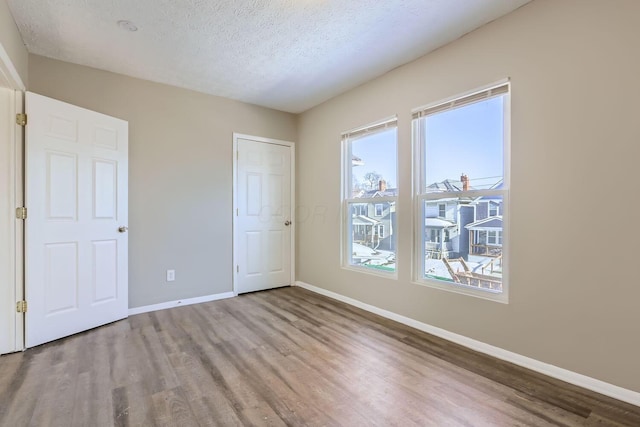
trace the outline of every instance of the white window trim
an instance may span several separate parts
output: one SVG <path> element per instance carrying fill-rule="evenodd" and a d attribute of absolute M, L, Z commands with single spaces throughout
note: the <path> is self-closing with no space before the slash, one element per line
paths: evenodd
<path fill-rule="evenodd" d="M 500 216 L 500 204 L 492 201 L 488 201 L 487 204 L 487 213 L 488 217 L 493 217 Z M 496 214 L 494 215 L 491 214 L 491 210 L 492 205 L 495 205 L 495 210 Z"/>
<path fill-rule="evenodd" d="M 503 188 L 499 190 L 474 190 L 465 192 L 447 193 L 425 193 L 426 181 L 424 162 L 425 144 L 423 120 L 419 119 L 412 120 L 413 177 L 412 192 L 414 196 L 413 223 L 414 228 L 413 232 L 412 283 L 446 291 L 475 297 L 505 304 L 509 304 L 509 263 L 510 255 L 509 251 L 510 193 L 511 99 L 512 89 L 508 78 L 495 83 L 411 110 L 414 115 L 423 110 L 507 84 L 509 91 L 504 96 L 503 181 Z M 502 247 L 503 261 L 502 292 L 476 288 L 470 286 L 423 277 L 425 268 L 425 257 L 423 253 L 425 244 L 423 211 L 426 200 L 438 200 L 453 197 L 469 197 L 494 196 L 502 196 L 503 243 Z"/>
<path fill-rule="evenodd" d="M 374 206 L 374 216 L 380 217 L 383 216 L 384 212 L 384 204 L 380 203 L 376 203 Z M 378 208 L 380 208 L 380 213 L 378 213 Z"/>
<path fill-rule="evenodd" d="M 341 136 L 342 151 L 341 192 L 341 218 L 340 231 L 341 239 L 340 252 L 341 268 L 358 272 L 391 279 L 398 279 L 398 254 L 396 249 L 395 271 L 385 271 L 363 266 L 353 265 L 350 262 L 351 237 L 349 231 L 349 223 L 351 216 L 350 206 L 352 203 L 375 204 L 382 202 L 393 203 L 396 207 L 396 216 L 397 214 L 398 197 L 385 196 L 370 198 L 355 198 L 351 197 L 352 175 L 352 156 L 350 143 L 350 138 L 354 135 L 360 137 L 393 128 L 398 129 L 397 120 L 397 116 L 392 116 L 365 126 L 355 128 L 347 132 L 343 132 Z M 398 169 L 398 157 L 396 154 L 396 172 Z M 396 141 L 396 152 L 398 149 L 398 141 Z M 397 235 L 396 237 L 396 247 L 397 245 Z"/>
<path fill-rule="evenodd" d="M 501 240 L 503 240 L 501 236 L 502 231 L 496 230 L 487 230 L 487 245 L 494 246 L 502 246 Z M 490 241 L 491 236 L 492 232 L 494 236 L 494 241 L 492 244 Z"/>
<path fill-rule="evenodd" d="M 353 206 L 354 208 L 352 213 L 353 215 L 362 216 L 366 216 L 367 212 L 366 211 L 366 206 Z"/>

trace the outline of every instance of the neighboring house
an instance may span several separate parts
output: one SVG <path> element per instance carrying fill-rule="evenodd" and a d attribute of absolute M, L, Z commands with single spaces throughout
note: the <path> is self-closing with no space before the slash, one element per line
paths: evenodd
<path fill-rule="evenodd" d="M 469 261 L 480 262 L 484 262 L 489 258 L 496 258 L 501 257 L 502 253 L 503 233 L 503 201 L 499 198 L 494 198 L 485 196 L 479 198 L 472 203 L 475 209 L 474 221 L 463 226 L 468 232 L 468 239 L 469 243 L 468 256 Z"/>
<path fill-rule="evenodd" d="M 470 198 L 449 198 L 425 202 L 425 252 L 428 258 L 463 258 L 468 261 L 484 263 L 501 256 L 502 252 L 502 227 L 503 203 L 499 197 L 482 196 L 474 199 Z M 431 184 L 427 187 L 430 192 L 447 191 L 464 191 L 475 190 L 469 184 L 469 178 L 463 174 L 460 181 L 448 179 L 444 181 Z M 494 190 L 502 187 L 502 180 L 491 186 Z"/>
<path fill-rule="evenodd" d="M 386 201 L 380 201 L 380 203 L 365 203 L 352 205 L 352 226 L 353 242 L 377 249 L 391 251 L 395 251 L 395 247 L 392 238 L 396 225 L 395 203 Z M 377 189 L 365 191 L 361 190 L 355 197 L 367 198 L 372 199 L 386 197 L 397 197 L 397 188 L 387 188 L 385 180 L 381 180 Z"/>
<path fill-rule="evenodd" d="M 425 252 L 428 257 L 438 259 L 464 257 L 468 252 L 468 236 L 461 231 L 465 225 L 473 221 L 473 210 L 463 209 L 473 201 L 468 198 L 449 198 L 425 202 L 424 212 L 425 220 Z M 427 188 L 427 192 L 431 193 L 444 192 L 456 192 L 473 190 L 466 175 L 462 175 L 460 181 L 449 179 L 431 184 Z"/>

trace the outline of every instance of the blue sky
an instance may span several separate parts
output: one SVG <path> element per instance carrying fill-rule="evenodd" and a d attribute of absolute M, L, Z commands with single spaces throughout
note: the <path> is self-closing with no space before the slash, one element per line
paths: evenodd
<path fill-rule="evenodd" d="M 426 120 L 426 136 L 427 140 L 426 157 L 426 184 L 442 181 L 446 178 L 459 180 L 461 174 L 465 173 L 470 179 L 471 186 L 481 188 L 491 184 L 495 184 L 503 175 L 503 141 L 504 135 L 503 112 L 503 97 L 496 97 L 491 99 L 430 116 Z"/>
<path fill-rule="evenodd" d="M 351 145 L 352 154 L 362 159 L 365 165 L 353 167 L 353 175 L 360 182 L 364 182 L 364 174 L 374 171 L 382 175 L 383 179 L 385 179 L 389 188 L 397 186 L 397 174 L 396 170 L 397 160 L 397 153 L 395 143 L 397 136 L 397 130 L 395 128 L 354 140 Z"/>
<path fill-rule="evenodd" d="M 496 97 L 491 99 L 430 116 L 426 120 L 426 128 L 427 148 L 426 153 L 427 185 L 447 179 L 459 180 L 463 172 L 469 177 L 471 186 L 477 188 L 485 188 L 497 182 L 503 175 L 503 97 Z M 355 140 L 351 144 L 352 154 L 362 159 L 365 165 L 353 167 L 353 174 L 360 182 L 364 181 L 363 177 L 368 172 L 374 171 L 382 175 L 385 180 L 393 186 L 397 185 L 397 153 L 395 147 L 395 141 L 397 137 L 397 129 L 393 129 Z M 401 169 L 408 168 L 412 165 L 402 165 Z"/>

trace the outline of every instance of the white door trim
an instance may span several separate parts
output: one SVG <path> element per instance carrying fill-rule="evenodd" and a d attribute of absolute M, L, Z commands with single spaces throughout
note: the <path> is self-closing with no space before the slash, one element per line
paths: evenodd
<path fill-rule="evenodd" d="M 10 88 L 20 91 L 25 91 L 26 87 L 9 56 L 3 45 L 0 42 L 0 73 L 8 83 L 10 86 Z"/>
<path fill-rule="evenodd" d="M 14 192 L 13 196 L 14 202 L 14 208 L 24 206 L 24 127 L 14 124 L 14 150 L 13 154 L 14 164 Z M 14 217 L 14 240 L 12 243 L 15 251 L 15 255 L 14 266 L 15 264 L 14 277 L 15 301 L 25 300 L 24 291 L 24 220 L 20 220 Z M 15 312 L 16 321 L 15 326 L 15 350 L 18 351 L 26 349 L 25 332 L 25 314 Z M 15 113 L 24 112 L 24 92 L 15 90 Z"/>
<path fill-rule="evenodd" d="M 0 82 L 12 92 L 10 102 L 13 108 L 10 107 L 9 116 L 2 119 L 8 119 L 8 132 L 4 135 L 9 144 L 7 148 L 7 168 L 4 172 L 7 180 L 7 193 L 1 196 L 9 207 L 6 216 L 2 221 L 8 221 L 8 232 L 7 241 L 0 244 L 7 244 L 6 249 L 9 256 L 9 267 L 7 277 L 0 277 L 0 298 L 11 303 L 13 315 L 7 326 L 8 330 L 0 330 L 0 333 L 8 333 L 13 346 L 9 351 L 20 351 L 24 349 L 24 315 L 15 312 L 15 302 L 24 299 L 24 221 L 15 219 L 15 208 L 23 205 L 24 196 L 23 181 L 23 128 L 15 123 L 15 114 L 24 112 L 24 94 L 25 86 L 4 47 L 0 42 Z"/>
<path fill-rule="evenodd" d="M 238 170 L 238 139 L 245 139 L 258 142 L 285 146 L 291 148 L 291 252 L 291 270 L 290 285 L 294 285 L 295 281 L 295 230 L 296 222 L 295 213 L 296 209 L 295 198 L 295 143 L 293 142 L 242 134 L 233 132 L 233 167 L 232 171 L 233 179 L 233 200 L 232 204 L 233 244 L 233 262 L 232 264 L 233 292 L 237 297 L 238 293 L 237 289 L 238 273 L 237 268 L 239 257 L 237 250 L 238 246 L 237 241 L 238 235 L 237 228 L 236 211 L 238 207 L 238 178 L 237 174 Z"/>

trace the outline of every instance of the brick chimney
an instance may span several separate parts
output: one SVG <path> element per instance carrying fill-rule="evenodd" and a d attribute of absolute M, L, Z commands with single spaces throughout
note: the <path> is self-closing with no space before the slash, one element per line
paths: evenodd
<path fill-rule="evenodd" d="M 469 189 L 469 179 L 467 175 L 463 173 L 460 178 L 460 179 L 462 183 L 462 191 L 468 191 Z"/>
<path fill-rule="evenodd" d="M 382 192 L 386 191 L 387 187 L 386 185 L 386 181 L 384 180 L 380 180 L 379 183 L 379 191 Z"/>

